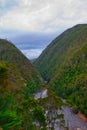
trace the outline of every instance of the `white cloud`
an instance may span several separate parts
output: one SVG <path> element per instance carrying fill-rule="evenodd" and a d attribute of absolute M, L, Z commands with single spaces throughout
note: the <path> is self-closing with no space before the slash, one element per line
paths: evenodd
<path fill-rule="evenodd" d="M 43 49 L 30 49 L 26 50 L 22 50 L 22 52 L 27 58 L 32 59 L 37 58 L 41 53 Z"/>
<path fill-rule="evenodd" d="M 54 32 L 63 27 L 65 28 L 80 23 L 86 23 L 87 21 L 87 16 L 86 18 L 87 12 L 87 0 L 51 0 L 17 0 L 13 0 L 13 4 L 14 2 L 18 5 L 13 6 L 15 7 L 11 9 L 6 12 L 2 15 L 0 17 L 0 29 L 12 29 L 24 31 L 45 32 Z M 5 3 L 8 7 L 10 0 L 0 0 L 0 5 L 2 2 L 4 6 Z M 4 8 L 3 9 L 4 11 Z"/>

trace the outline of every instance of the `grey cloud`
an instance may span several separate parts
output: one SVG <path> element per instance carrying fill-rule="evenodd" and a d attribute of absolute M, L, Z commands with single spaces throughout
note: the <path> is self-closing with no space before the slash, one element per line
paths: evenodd
<path fill-rule="evenodd" d="M 15 8 L 13 8 L 4 13 L 0 18 L 0 28 L 5 29 L 15 29 L 25 31 L 38 32 L 55 32 L 58 30 L 59 32 L 58 28 L 63 27 L 65 28 L 71 26 L 75 25 L 75 24 L 87 22 L 87 16 L 86 18 L 87 8 L 87 1 L 85 0 L 49 0 L 15 0 L 13 1 L 17 2 Z M 3 0 L 5 4 L 5 1 L 7 4 L 6 0 Z M 7 1 L 11 2 L 9 0 Z"/>

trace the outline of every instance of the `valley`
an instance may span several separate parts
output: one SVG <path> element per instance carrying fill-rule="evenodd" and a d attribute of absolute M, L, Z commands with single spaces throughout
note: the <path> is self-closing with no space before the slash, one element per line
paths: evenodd
<path fill-rule="evenodd" d="M 11 42 L 4 39 L 0 39 L 0 129 L 5 130 L 87 130 L 87 120 L 86 122 L 87 114 L 87 102 L 86 104 L 87 98 L 87 24 L 79 24 L 67 30 L 51 42 L 38 58 L 31 62 L 23 55 L 21 51 L 16 48 Z"/>

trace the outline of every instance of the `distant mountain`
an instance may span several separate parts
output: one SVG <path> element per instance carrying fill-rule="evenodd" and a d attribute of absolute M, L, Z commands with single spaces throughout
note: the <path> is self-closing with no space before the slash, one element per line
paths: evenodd
<path fill-rule="evenodd" d="M 6 40 L 2 39 L 0 39 L 0 61 L 4 61 L 8 63 L 9 64 L 13 64 L 18 70 L 24 79 L 28 81 L 31 80 L 33 82 L 35 77 L 36 78 L 39 80 L 41 79 L 39 78 L 41 78 L 39 74 L 30 62 L 20 51 L 21 50 L 19 50 L 10 42 Z"/>
<path fill-rule="evenodd" d="M 35 66 L 39 71 L 44 79 L 45 80 L 49 83 L 49 87 L 54 91 L 60 96 L 67 99 L 70 102 L 77 108 L 86 115 L 87 115 L 87 106 L 86 102 L 87 96 L 87 24 L 79 24 L 69 29 L 62 33 L 62 34 L 52 41 L 52 42 L 43 52 L 40 56 L 34 63 Z"/>

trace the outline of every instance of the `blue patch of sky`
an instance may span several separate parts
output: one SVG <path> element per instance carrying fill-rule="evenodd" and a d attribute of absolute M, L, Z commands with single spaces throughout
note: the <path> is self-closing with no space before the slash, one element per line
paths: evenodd
<path fill-rule="evenodd" d="M 57 34 L 47 34 L 33 33 L 29 33 L 27 34 L 19 35 L 19 36 L 11 38 L 10 39 L 18 48 L 22 50 L 31 49 L 43 49 L 55 38 Z"/>
<path fill-rule="evenodd" d="M 8 0 L 5 2 L 0 2 L 0 16 L 4 15 L 6 13 L 15 7 L 19 6 L 18 5 L 18 4 L 17 0 Z"/>
<path fill-rule="evenodd" d="M 19 35 L 21 35 L 25 33 L 19 30 L 6 29 L 2 29 L 1 27 L 0 32 L 0 38 L 6 39 L 9 40 L 13 37 L 15 36 L 16 37 Z"/>
<path fill-rule="evenodd" d="M 58 36 L 58 33 L 51 33 L 53 34 L 47 33 L 42 33 L 36 32 L 38 33 L 34 32 L 24 32 L 23 30 L 23 32 L 19 30 L 0 30 L 0 38 L 2 38 L 6 39 L 10 41 L 12 41 L 13 44 L 23 52 L 25 56 L 26 56 L 30 59 L 33 59 L 38 57 L 41 53 L 53 39 L 57 36 Z"/>
<path fill-rule="evenodd" d="M 12 41 L 13 44 L 17 46 L 15 47 L 17 47 L 21 50 L 23 51 L 24 50 L 39 49 L 43 50 L 44 49 L 45 49 L 48 44 L 59 34 L 55 33 L 51 34 L 47 33 L 49 34 L 45 33 L 38 33 L 38 32 L 36 33 L 32 32 L 34 33 L 30 32 L 26 32 L 22 31 L 24 32 L 17 30 L 0 30 L 0 38 L 2 38 L 6 39 L 10 41 Z"/>
<path fill-rule="evenodd" d="M 41 53 L 47 46 L 57 35 L 58 34 L 53 34 L 39 33 L 25 32 L 24 34 L 24 32 L 9 30 L 5 31 L 7 30 L 3 30 L 3 36 L 6 37 L 5 34 L 7 35 L 7 40 L 12 41 L 13 44 L 23 52 L 25 56 L 26 56 L 30 59 L 33 59 L 38 57 Z"/>

